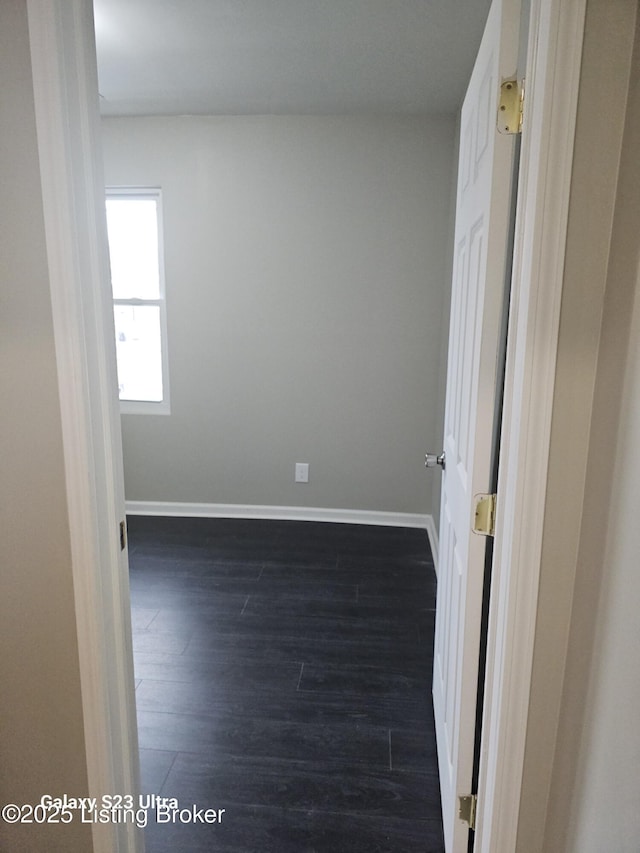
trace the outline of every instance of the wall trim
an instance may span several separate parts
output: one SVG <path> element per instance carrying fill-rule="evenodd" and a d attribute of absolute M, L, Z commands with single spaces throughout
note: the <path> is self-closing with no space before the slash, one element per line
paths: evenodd
<path fill-rule="evenodd" d="M 429 525 L 434 526 L 431 515 L 332 508 L 202 503 L 126 501 L 127 514 L 135 515 L 189 517 L 220 517 L 258 519 L 291 520 L 341 523 L 420 528 L 429 531 Z"/>
<path fill-rule="evenodd" d="M 438 529 L 434 520 L 433 516 L 430 514 L 425 517 L 427 518 L 426 527 L 433 559 L 436 576 L 438 575 L 439 553 L 439 540 Z"/>

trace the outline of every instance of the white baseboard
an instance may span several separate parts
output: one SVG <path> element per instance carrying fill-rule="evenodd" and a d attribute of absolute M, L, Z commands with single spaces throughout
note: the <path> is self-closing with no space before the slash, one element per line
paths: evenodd
<path fill-rule="evenodd" d="M 432 515 L 427 515 L 426 528 L 432 554 L 436 576 L 437 576 L 438 572 L 439 548 L 439 540 L 438 531 Z"/>
<path fill-rule="evenodd" d="M 427 514 L 418 514 L 310 507 L 298 507 L 228 504 L 187 503 L 133 501 L 126 501 L 127 514 L 186 517 L 216 517 L 313 521 L 421 528 L 428 532 L 432 550 L 435 533 L 435 528 L 432 517 Z"/>

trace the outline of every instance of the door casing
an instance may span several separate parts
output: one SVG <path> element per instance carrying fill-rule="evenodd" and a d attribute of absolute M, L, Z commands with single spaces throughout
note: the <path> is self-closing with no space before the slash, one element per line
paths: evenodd
<path fill-rule="evenodd" d="M 27 0 L 27 8 L 36 122 L 63 443 L 89 794 L 100 802 L 103 794 L 138 794 L 139 771 L 127 551 L 120 546 L 120 525 L 125 518 L 122 452 L 115 363 L 115 341 L 109 284 L 95 42 L 91 0 Z M 142 830 L 129 821 L 92 824 L 93 849 L 96 853 L 135 852 L 144 850 Z"/>
<path fill-rule="evenodd" d="M 586 0 L 533 0 L 531 6 L 526 70 L 524 120 L 520 160 L 500 456 L 497 509 L 489 619 L 475 845 L 474 850 L 490 853 L 516 850 L 536 625 L 548 466 L 572 166 L 584 28 Z"/>

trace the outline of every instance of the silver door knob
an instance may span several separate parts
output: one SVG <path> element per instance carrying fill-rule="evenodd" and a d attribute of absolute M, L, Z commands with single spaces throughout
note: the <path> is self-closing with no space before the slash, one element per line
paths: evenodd
<path fill-rule="evenodd" d="M 440 455 L 429 453 L 425 454 L 425 467 L 432 468 L 439 466 L 441 466 L 444 470 L 445 466 L 445 453 L 443 451 Z"/>

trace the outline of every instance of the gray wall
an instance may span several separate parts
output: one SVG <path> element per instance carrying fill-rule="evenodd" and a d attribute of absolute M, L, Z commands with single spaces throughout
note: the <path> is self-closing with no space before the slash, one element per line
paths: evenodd
<path fill-rule="evenodd" d="M 565 680 L 565 692 L 556 749 L 555 773 L 550 798 L 550 817 L 545 850 L 553 851 L 560 840 L 566 853 L 599 853 L 603 850 L 632 853 L 638 850 L 640 816 L 635 795 L 640 764 L 640 733 L 637 722 L 640 705 L 640 623 L 638 619 L 640 535 L 636 512 L 640 506 L 640 249 L 640 170 L 637 153 L 640 145 L 640 39 L 636 38 L 618 180 L 618 187 L 608 261 L 590 434 L 583 521 L 581 530 Z M 613 8 L 602 0 L 589 2 L 591 38 L 597 40 L 606 68 L 593 75 L 593 85 L 619 91 L 629 73 L 627 66 L 638 12 L 635 0 L 627 0 Z M 613 47 L 623 55 L 614 66 L 609 56 Z"/>
<path fill-rule="evenodd" d="M 576 596 L 575 618 L 594 630 L 592 655 L 585 685 L 584 721 L 580 732 L 568 848 L 571 853 L 595 853 L 608 848 L 624 853 L 638 851 L 640 820 L 636 798 L 631 793 L 637 787 L 640 764 L 640 734 L 638 728 L 638 710 L 640 706 L 640 624 L 637 611 L 640 604 L 640 528 L 637 517 L 640 504 L 640 290 L 639 240 L 637 228 L 640 217 L 640 186 L 637 153 L 640 142 L 640 103 L 635 85 L 633 143 L 627 150 L 627 164 L 633 171 L 633 198 L 628 198 L 624 236 L 614 247 L 626 255 L 614 255 L 616 272 L 625 272 L 612 281 L 606 307 L 597 392 L 601 425 L 596 434 L 599 439 L 612 436 L 615 452 L 609 457 L 611 502 L 607 512 L 608 529 L 602 540 L 603 561 L 595 584 L 583 577 Z M 574 676 L 586 652 L 580 630 L 575 630 L 569 663 Z M 592 443 L 592 458 L 602 457 L 602 443 Z M 611 357 L 626 349 L 622 363 Z M 599 486 L 593 483 L 594 495 L 604 486 L 601 479 Z"/>
<path fill-rule="evenodd" d="M 333 117 L 214 117 L 104 119 L 105 172 L 109 185 L 159 185 L 163 188 L 171 396 L 171 416 L 123 416 L 126 493 L 129 500 L 202 502 L 326 507 L 407 512 L 431 512 L 432 481 L 423 468 L 423 452 L 437 446 L 440 433 L 436 409 L 443 337 L 443 302 L 449 287 L 450 190 L 454 150 L 454 120 Z M 310 484 L 293 484 L 294 462 L 310 462 Z"/>
<path fill-rule="evenodd" d="M 87 796 L 88 791 L 63 455 L 35 123 L 25 0 L 4 0 L 0 5 L 0 104 L 0 195 L 0 410 L 0 575 L 0 803 L 37 803 L 43 794 Z M 0 849 L 8 851 L 50 851 L 54 853 L 84 853 L 92 849 L 90 825 L 10 824 L 0 821 Z"/>

